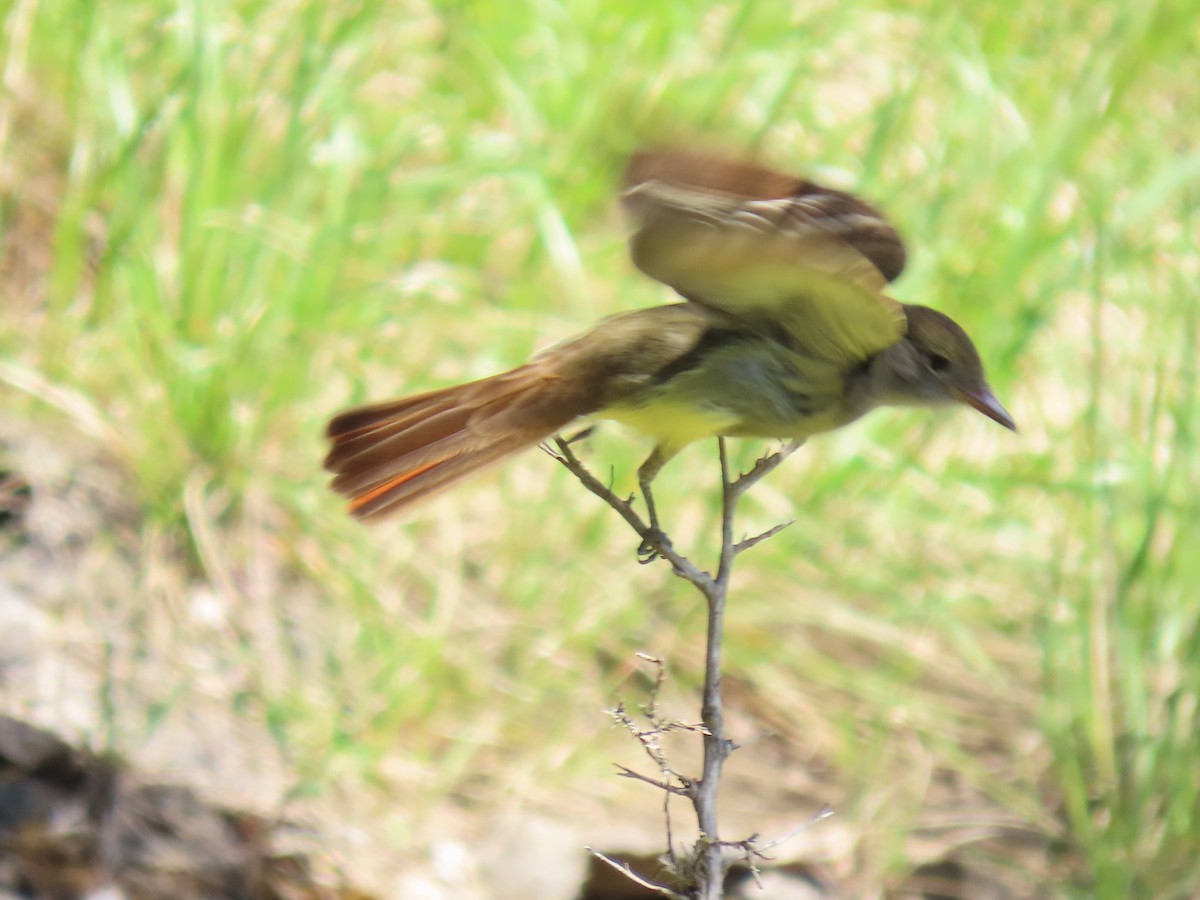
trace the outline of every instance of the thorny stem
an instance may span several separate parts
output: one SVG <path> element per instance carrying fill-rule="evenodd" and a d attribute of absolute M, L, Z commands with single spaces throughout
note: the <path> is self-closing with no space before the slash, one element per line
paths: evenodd
<path fill-rule="evenodd" d="M 701 834 L 694 897 L 704 900 L 720 900 L 727 861 L 722 852 L 725 845 L 718 836 L 718 790 L 723 762 L 737 746 L 724 735 L 721 689 L 721 659 L 725 602 L 736 556 L 784 529 L 789 522 L 737 543 L 734 539 L 734 521 L 738 501 L 751 486 L 774 469 L 803 443 L 797 440 L 760 459 L 750 471 L 731 479 L 725 440 L 718 438 L 722 484 L 721 547 L 716 577 L 704 571 L 676 551 L 668 538 L 662 537 L 661 546 L 656 542 L 653 549 L 671 564 L 674 573 L 688 580 L 704 595 L 708 608 L 706 648 L 702 711 L 704 753 L 701 778 L 684 780 L 684 790 L 692 801 Z M 620 514 L 643 541 L 655 541 L 655 532 L 634 510 L 631 499 L 621 499 L 580 462 L 565 439 L 555 437 L 556 450 L 546 449 L 590 490 Z M 643 778 L 665 790 L 668 797 L 677 791 Z"/>

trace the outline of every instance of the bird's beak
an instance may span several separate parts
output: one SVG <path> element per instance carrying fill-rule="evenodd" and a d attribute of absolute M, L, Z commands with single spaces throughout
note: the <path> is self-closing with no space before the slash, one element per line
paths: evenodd
<path fill-rule="evenodd" d="M 1001 404 L 987 385 L 983 384 L 974 389 L 958 391 L 958 399 L 994 421 L 1015 432 L 1017 431 L 1017 426 L 1010 415 Z"/>

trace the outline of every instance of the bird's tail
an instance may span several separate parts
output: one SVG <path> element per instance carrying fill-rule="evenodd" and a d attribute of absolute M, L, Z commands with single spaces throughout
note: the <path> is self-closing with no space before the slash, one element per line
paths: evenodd
<path fill-rule="evenodd" d="M 357 518 L 368 518 L 390 513 L 449 486 L 494 463 L 542 441 L 578 417 L 592 412 L 590 392 L 562 377 L 545 358 L 482 380 L 344 412 L 331 421 L 326 432 L 332 447 L 323 465 L 335 475 L 331 487 L 349 499 L 349 512 Z"/>

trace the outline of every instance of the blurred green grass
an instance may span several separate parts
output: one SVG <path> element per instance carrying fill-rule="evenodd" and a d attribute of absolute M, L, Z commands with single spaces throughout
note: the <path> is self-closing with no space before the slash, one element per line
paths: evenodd
<path fill-rule="evenodd" d="M 109 16 L 96 4 L 11 0 L 4 8 L 4 91 L 0 101 L 0 217 L 5 241 L 0 373 L 7 408 L 31 429 L 74 423 L 80 452 L 116 459 L 143 524 L 131 554 L 166 553 L 241 609 L 222 636 L 240 675 L 229 701 L 269 730 L 306 793 L 339 781 L 401 791 L 408 779 L 434 779 L 415 806 L 493 797 L 548 778 L 558 791 L 608 775 L 595 710 L 633 687 L 626 661 L 640 648 L 668 656 L 681 684 L 696 681 L 703 622 L 696 601 L 661 569 L 637 569 L 629 534 L 540 453 L 371 532 L 345 519 L 319 471 L 322 422 L 343 405 L 490 374 L 612 312 L 667 299 L 628 265 L 611 189 L 626 153 L 641 141 L 702 141 L 855 189 L 884 207 L 912 244 L 913 262 L 896 295 L 950 311 L 976 338 L 998 392 L 1023 427 L 1017 439 L 964 415 L 888 412 L 810 445 L 751 496 L 745 530 L 796 517 L 793 527 L 743 560 L 728 625 L 729 671 L 799 755 L 824 761 L 844 811 L 863 827 L 862 869 L 894 887 L 914 867 L 903 841 L 921 823 L 922 787 L 895 784 L 920 759 L 1033 825 L 1054 847 L 1046 872 L 1063 896 L 1184 896 L 1200 889 L 1193 851 L 1200 838 L 1200 577 L 1195 416 L 1199 44 L 1190 4 L 1180 2 L 728 4 L 583 2 L 142 2 Z M 717 476 L 713 448 L 693 447 L 663 474 L 660 500 L 679 544 L 711 551 Z M 644 445 L 607 428 L 589 444 L 590 459 L 628 487 Z M 145 731 L 190 696 L 182 671 L 145 702 Z M 136 745 L 140 733 L 113 725 L 117 745 Z"/>

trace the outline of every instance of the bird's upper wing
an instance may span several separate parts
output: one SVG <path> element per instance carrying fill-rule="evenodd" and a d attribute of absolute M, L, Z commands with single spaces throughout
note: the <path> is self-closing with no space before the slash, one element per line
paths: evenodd
<path fill-rule="evenodd" d="M 750 165 L 674 152 L 643 152 L 633 155 L 626 172 L 622 202 L 638 228 L 630 242 L 634 262 L 644 273 L 670 286 L 691 301 L 750 320 L 761 319 L 781 325 L 810 352 L 832 361 L 858 362 L 893 344 L 904 335 L 905 319 L 901 305 L 883 294 L 888 282 L 902 271 L 906 257 L 902 241 L 881 213 L 851 195 Z"/>

